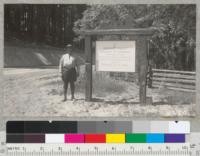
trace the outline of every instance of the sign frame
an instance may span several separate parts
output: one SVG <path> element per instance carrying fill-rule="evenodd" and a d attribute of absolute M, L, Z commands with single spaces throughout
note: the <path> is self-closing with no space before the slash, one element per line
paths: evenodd
<path fill-rule="evenodd" d="M 147 77 L 146 79 L 147 73 L 148 62 L 147 58 L 149 38 L 151 37 L 156 30 L 156 29 L 151 27 L 149 28 L 145 28 L 125 29 L 107 29 L 89 30 L 85 30 L 77 32 L 78 33 L 84 36 L 85 42 L 85 59 L 86 57 L 85 66 L 86 72 L 85 93 L 85 100 L 88 101 L 92 101 L 92 75 L 93 69 L 92 67 L 93 63 L 92 50 L 93 52 L 92 43 L 94 41 L 96 41 L 97 36 L 110 36 L 114 35 L 125 36 L 129 36 L 130 39 L 136 41 L 136 72 L 138 73 L 139 81 L 139 100 L 140 104 L 146 104 L 146 91 Z"/>

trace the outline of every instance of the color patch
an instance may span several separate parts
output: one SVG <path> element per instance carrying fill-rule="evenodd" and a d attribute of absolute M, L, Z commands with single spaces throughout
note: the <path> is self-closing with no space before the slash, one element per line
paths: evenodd
<path fill-rule="evenodd" d="M 46 134 L 45 137 L 45 143 L 65 143 L 65 139 L 64 134 Z"/>
<path fill-rule="evenodd" d="M 65 143 L 84 143 L 84 135 L 82 134 L 65 134 Z"/>
<path fill-rule="evenodd" d="M 78 124 L 78 132 L 76 133 L 79 133 L 84 134 L 82 133 L 87 134 L 91 134 L 96 133 L 96 122 L 94 121 L 80 121 L 82 122 L 78 122 L 77 126 Z"/>
<path fill-rule="evenodd" d="M 132 124 L 132 133 L 149 133 L 151 129 L 150 121 L 133 121 Z"/>
<path fill-rule="evenodd" d="M 148 143 L 164 143 L 164 134 L 158 134 L 154 133 L 156 134 L 147 134 L 146 137 L 147 140 L 145 141 Z"/>
<path fill-rule="evenodd" d="M 115 131 L 112 133 L 131 133 L 132 131 L 132 122 L 130 121 L 115 121 L 114 123 L 114 127 L 113 131 Z"/>
<path fill-rule="evenodd" d="M 8 121 L 6 124 L 6 133 L 15 133 L 19 134 L 20 133 L 24 133 L 24 121 Z"/>
<path fill-rule="evenodd" d="M 106 134 L 106 143 L 125 143 L 125 134 Z"/>
<path fill-rule="evenodd" d="M 114 122 L 112 121 L 98 121 L 100 122 L 96 122 L 96 133 L 101 133 L 99 134 L 106 133 L 114 133 Z"/>
<path fill-rule="evenodd" d="M 185 143 L 185 134 L 165 134 L 165 143 Z"/>
<path fill-rule="evenodd" d="M 131 134 L 133 133 L 127 133 L 126 136 L 126 143 L 146 143 L 146 134 L 140 133 Z"/>
<path fill-rule="evenodd" d="M 25 134 L 24 137 L 24 143 L 45 143 L 45 134 L 35 134 L 37 135 L 33 134 Z"/>
<path fill-rule="evenodd" d="M 106 135 L 104 134 L 86 134 L 85 137 L 85 143 L 105 143 L 106 141 Z"/>
<path fill-rule="evenodd" d="M 22 134 L 7 134 L 6 137 L 6 143 L 24 143 L 24 135 Z"/>
<path fill-rule="evenodd" d="M 169 125 L 168 127 L 169 123 L 168 121 L 151 121 L 150 124 L 150 132 L 148 133 L 168 133 L 169 129 Z"/>
<path fill-rule="evenodd" d="M 167 133 L 176 134 L 183 134 L 190 133 L 190 122 L 186 121 L 176 121 L 178 122 L 174 121 L 170 121 L 169 124 L 169 132 Z"/>

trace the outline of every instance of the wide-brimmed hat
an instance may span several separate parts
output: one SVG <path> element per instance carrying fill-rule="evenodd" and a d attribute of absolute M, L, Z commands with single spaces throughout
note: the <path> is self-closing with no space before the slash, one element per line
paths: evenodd
<path fill-rule="evenodd" d="M 64 47 L 67 49 L 68 48 L 72 48 L 72 45 L 70 44 L 68 44 Z"/>

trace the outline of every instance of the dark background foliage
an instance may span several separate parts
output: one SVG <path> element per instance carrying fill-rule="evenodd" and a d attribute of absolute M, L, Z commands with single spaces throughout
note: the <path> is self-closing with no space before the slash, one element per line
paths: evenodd
<path fill-rule="evenodd" d="M 23 4 L 15 5 L 10 4 L 5 6 L 5 19 L 4 17 L 5 40 L 10 37 L 19 39 L 23 41 L 28 41 L 37 44 L 46 44 L 58 47 L 62 47 L 67 43 L 72 43 L 83 50 L 83 41 L 82 36 L 76 35 L 76 31 L 88 29 L 98 29 L 131 28 L 139 28 L 154 27 L 158 30 L 152 37 L 150 41 L 149 59 L 154 68 L 158 68 L 182 70 L 195 70 L 195 59 L 196 27 L 196 5 L 180 5 L 121 5 L 74 5 L 39 5 Z"/>
<path fill-rule="evenodd" d="M 5 21 L 4 22 L 5 38 L 10 37 L 14 37 L 18 39 L 33 42 L 37 44 L 48 44 L 53 46 L 62 47 L 64 44 L 73 42 L 74 35 L 73 26 L 75 21 L 82 17 L 82 12 L 86 9 L 86 5 L 54 5 L 56 4 L 48 5 L 38 5 L 24 4 L 22 5 L 10 4 L 5 6 L 5 12 L 4 17 Z"/>

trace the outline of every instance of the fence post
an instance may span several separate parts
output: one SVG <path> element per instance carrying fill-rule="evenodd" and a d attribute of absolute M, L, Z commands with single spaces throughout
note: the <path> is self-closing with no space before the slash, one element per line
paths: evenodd
<path fill-rule="evenodd" d="M 85 35 L 85 49 L 86 61 L 85 65 L 86 69 L 86 81 L 85 86 L 86 84 L 85 97 L 86 101 L 91 101 L 92 99 L 92 52 L 91 47 L 92 49 L 91 40 L 91 36 L 87 35 L 86 37 Z"/>
<path fill-rule="evenodd" d="M 148 88 L 152 88 L 152 84 L 153 74 L 152 67 L 153 66 L 149 65 L 148 72 Z"/>
<path fill-rule="evenodd" d="M 146 104 L 146 83 L 147 79 L 146 81 L 147 71 L 147 47 L 148 43 L 146 38 L 140 37 L 142 38 L 140 38 L 136 41 L 136 45 L 138 57 L 137 56 L 138 60 L 138 67 L 137 71 L 138 69 L 139 79 L 139 87 L 140 85 L 139 92 L 139 96 L 140 104 Z"/>

